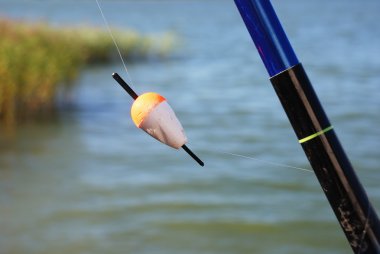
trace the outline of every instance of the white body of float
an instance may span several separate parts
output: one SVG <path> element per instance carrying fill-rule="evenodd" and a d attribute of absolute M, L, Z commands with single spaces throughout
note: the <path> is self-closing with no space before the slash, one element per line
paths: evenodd
<path fill-rule="evenodd" d="M 132 106 L 131 113 L 132 118 L 137 127 L 140 128 L 156 139 L 165 144 L 176 149 L 180 148 L 188 141 L 183 128 L 169 104 L 167 102 L 165 98 L 158 94 L 154 93 L 145 93 L 137 97 Z"/>

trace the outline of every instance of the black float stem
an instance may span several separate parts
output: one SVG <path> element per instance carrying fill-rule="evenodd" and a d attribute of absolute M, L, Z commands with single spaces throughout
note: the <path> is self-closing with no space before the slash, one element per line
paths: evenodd
<path fill-rule="evenodd" d="M 137 99 L 138 95 L 118 74 L 119 73 L 113 73 L 112 76 L 129 95 L 135 100 Z"/>
<path fill-rule="evenodd" d="M 124 89 L 135 101 L 137 99 L 138 95 L 117 73 L 113 73 L 112 76 Z M 197 163 L 203 167 L 204 166 L 204 162 L 197 156 L 184 144 L 182 147 L 184 151 L 190 155 Z"/>
<path fill-rule="evenodd" d="M 184 144 L 182 147 L 196 162 L 198 162 L 199 165 L 203 167 L 204 166 L 204 162 L 201 160 Z"/>

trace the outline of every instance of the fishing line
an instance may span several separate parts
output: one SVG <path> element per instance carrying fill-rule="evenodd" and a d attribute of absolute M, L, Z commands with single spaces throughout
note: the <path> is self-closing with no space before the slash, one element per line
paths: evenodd
<path fill-rule="evenodd" d="M 249 156 L 233 153 L 228 152 L 220 151 L 219 152 L 224 154 L 233 156 L 248 159 L 258 161 L 262 163 L 263 163 L 276 166 L 279 167 L 284 167 L 289 168 L 296 169 L 308 172 L 312 172 L 314 171 L 309 169 L 297 167 L 285 164 L 278 163 L 270 161 L 257 158 L 252 156 Z"/>
<path fill-rule="evenodd" d="M 101 6 L 98 0 L 95 0 L 97 4 L 98 8 L 103 19 L 104 23 L 111 38 L 117 50 L 119 56 L 125 69 L 129 80 L 132 85 L 133 83 L 132 79 L 125 62 L 123 58 L 122 54 L 115 38 L 113 34 L 109 24 L 105 16 Z"/>
<path fill-rule="evenodd" d="M 95 0 L 108 32 L 115 46 L 123 65 L 131 84 L 133 84 L 132 79 L 129 72 L 121 52 L 116 40 L 113 34 L 109 24 L 106 17 L 105 16 L 101 6 L 99 2 L 99 0 Z M 296 169 L 308 172 L 313 172 L 312 170 L 293 166 L 285 164 L 278 163 L 265 160 L 256 158 L 257 157 L 243 155 L 239 154 L 221 151 L 219 151 L 220 153 L 232 156 L 248 159 L 253 160 L 270 165 L 271 165 L 279 167 L 284 167 L 289 168 Z"/>

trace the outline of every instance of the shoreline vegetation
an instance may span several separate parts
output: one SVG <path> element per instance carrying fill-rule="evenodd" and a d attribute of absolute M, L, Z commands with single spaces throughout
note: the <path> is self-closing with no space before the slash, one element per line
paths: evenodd
<path fill-rule="evenodd" d="M 118 54 L 113 43 L 112 39 L 107 30 L 89 26 L 73 27 L 55 27 L 41 22 L 33 23 L 0 18 L 0 126 L 14 126 L 18 123 L 23 121 L 53 114 L 56 108 L 59 94 L 70 89 L 73 85 L 82 68 L 91 64 L 104 64 L 114 61 L 119 61 Z M 124 58 L 131 61 L 155 57 L 166 57 L 171 51 L 175 43 L 175 36 L 170 33 L 166 33 L 155 35 L 143 35 L 131 30 L 119 30 L 111 29 Z"/>

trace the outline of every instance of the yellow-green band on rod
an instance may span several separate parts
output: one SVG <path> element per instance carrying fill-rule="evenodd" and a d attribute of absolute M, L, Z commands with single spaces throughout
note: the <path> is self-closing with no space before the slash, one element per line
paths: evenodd
<path fill-rule="evenodd" d="M 321 135 L 333 129 L 333 126 L 330 126 L 326 128 L 309 136 L 299 140 L 299 143 L 303 143 Z"/>

